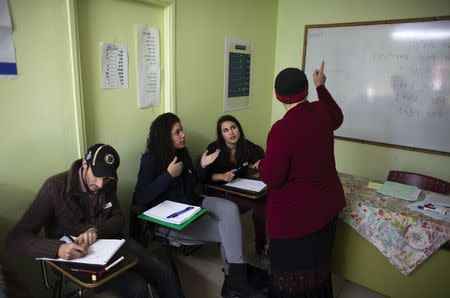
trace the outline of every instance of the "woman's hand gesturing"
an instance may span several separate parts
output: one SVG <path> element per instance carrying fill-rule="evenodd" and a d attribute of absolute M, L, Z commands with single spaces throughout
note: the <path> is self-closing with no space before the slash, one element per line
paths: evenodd
<path fill-rule="evenodd" d="M 208 151 L 206 149 L 201 158 L 201 167 L 204 168 L 206 167 L 215 161 L 219 154 L 220 150 L 218 149 L 216 149 L 216 151 L 208 155 L 207 154 Z"/>
<path fill-rule="evenodd" d="M 169 165 L 167 169 L 167 170 L 169 173 L 173 178 L 179 176 L 182 172 L 183 168 L 183 164 L 181 161 L 177 163 L 177 157 L 175 156 L 173 160 Z"/>

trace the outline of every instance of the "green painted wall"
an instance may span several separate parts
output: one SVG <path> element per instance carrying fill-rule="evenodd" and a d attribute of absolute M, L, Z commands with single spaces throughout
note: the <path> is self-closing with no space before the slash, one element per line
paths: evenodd
<path fill-rule="evenodd" d="M 187 134 L 187 141 L 192 155 L 198 155 L 205 148 L 207 144 L 215 139 L 215 127 L 217 119 L 223 114 L 223 101 L 225 37 L 254 41 L 253 75 L 253 105 L 247 110 L 234 111 L 230 113 L 239 119 L 248 139 L 265 146 L 266 136 L 270 127 L 271 97 L 275 51 L 275 39 L 277 0 L 229 0 L 225 1 L 197 0 L 182 1 L 176 2 L 176 84 L 177 112 L 182 120 Z"/>
<path fill-rule="evenodd" d="M 211 0 L 181 0 L 176 2 L 176 109 L 186 129 L 189 147 L 195 156 L 215 137 L 215 121 L 222 113 L 225 36 L 254 41 L 253 104 L 250 109 L 232 112 L 242 123 L 248 138 L 263 145 L 271 123 L 283 115 L 281 106 L 273 101 L 273 75 L 286 66 L 300 65 L 304 24 L 450 15 L 449 1 L 422 2 L 418 1 L 362 1 L 352 0 L 332 1 L 238 0 L 223 1 Z M 68 26 L 67 1 L 55 0 L 28 1 L 24 0 L 10 0 L 14 29 L 13 37 L 16 50 L 19 78 L 10 80 L 0 80 L 0 132 L 1 138 L 0 155 L 0 196 L 2 203 L 0 210 L 0 241 L 3 242 L 6 232 L 18 219 L 33 199 L 42 182 L 50 175 L 66 169 L 71 161 L 78 157 L 77 147 L 75 114 Z M 83 84 L 85 98 L 87 142 L 103 141 L 112 143 L 120 150 L 123 163 L 119 172 L 121 179 L 119 190 L 125 206 L 129 201 L 136 177 L 140 154 L 144 148 L 148 125 L 161 111 L 161 107 L 137 111 L 135 96 L 130 90 L 110 92 L 99 90 L 98 51 L 95 36 L 80 34 L 82 64 L 87 65 L 82 70 L 83 79 L 88 78 L 93 85 Z M 450 162 L 448 157 L 349 142 L 336 141 L 336 163 L 340 171 L 384 180 L 390 168 L 415 171 L 450 180 Z M 86 0 L 81 0 L 77 8 L 80 12 L 79 18 L 92 25 L 80 24 L 80 29 L 94 33 L 102 39 L 129 44 L 130 56 L 135 52 L 131 27 L 122 28 L 113 26 L 110 30 L 96 26 L 97 16 L 94 11 L 87 11 Z M 30 260 L 20 262 L 17 258 L 11 257 L 0 245 L 0 261 L 9 269 L 29 265 L 36 270 L 36 263 Z M 30 287 L 41 282 L 37 269 L 25 283 Z M 440 252 L 443 261 L 436 272 L 445 274 L 444 269 L 450 257 Z M 135 76 L 134 61 L 130 58 L 130 88 L 133 87 Z M 363 277 L 364 281 L 378 282 L 375 277 L 366 276 L 360 268 L 355 272 Z M 116 0 L 110 0 L 114 4 L 104 6 L 106 13 L 114 13 Z M 349 239 L 349 244 L 359 248 L 365 245 L 362 241 Z M 375 266 L 382 262 L 382 258 L 375 258 L 368 266 Z M 148 25 L 161 24 L 161 20 L 148 20 Z M 392 269 L 382 269 L 381 274 L 392 274 Z M 125 1 L 135 8 L 142 4 Z M 105 1 L 96 1 L 96 5 L 104 5 Z M 42 297 L 41 292 L 35 292 L 36 297 Z M 424 270 L 425 274 L 431 274 L 432 270 Z M 343 251 L 354 252 L 346 247 Z"/>
<path fill-rule="evenodd" d="M 450 2 L 445 0 L 418 1 L 402 0 L 391 1 L 387 0 L 373 1 L 349 0 L 333 1 L 319 0 L 315 1 L 299 0 L 280 0 L 278 10 L 277 37 L 276 46 L 275 75 L 285 67 L 294 66 L 301 67 L 301 61 L 303 53 L 304 26 L 308 24 L 320 24 L 365 21 L 426 17 L 450 15 Z M 337 140 L 335 148 L 336 161 L 338 170 L 347 173 L 382 180 L 386 179 L 389 170 L 394 169 L 421 173 L 450 181 L 450 158 L 446 156 L 411 151 L 345 141 Z M 272 107 L 272 123 L 281 118 L 284 113 L 284 107 L 279 103 L 273 100 Z"/>
<path fill-rule="evenodd" d="M 36 263 L 28 259 L 22 262 L 4 252 L 3 242 L 7 231 L 17 221 L 31 201 L 44 180 L 49 176 L 67 169 L 68 161 L 75 159 L 78 155 L 77 148 L 74 104 L 69 45 L 68 19 L 66 2 L 59 0 L 42 0 L 38 1 L 14 0 L 9 1 L 13 26 L 13 37 L 19 74 L 16 79 L 0 79 L 0 86 L 0 166 L 0 196 L 1 200 L 0 215 L 0 260 L 7 269 L 18 268 L 32 264 L 31 270 L 36 269 Z M 37 270 L 26 279 L 27 284 L 41 281 Z"/>
<path fill-rule="evenodd" d="M 99 0 L 95 1 L 83 0 L 77 0 L 77 14 L 83 88 L 83 99 L 85 115 L 86 141 L 88 145 L 100 142 L 113 145 L 121 156 L 121 164 L 118 171 L 119 181 L 118 196 L 125 214 L 127 215 L 137 177 L 141 155 L 144 151 L 148 128 L 152 120 L 163 111 L 163 105 L 144 109 L 137 109 L 137 49 L 136 30 L 140 27 L 155 27 L 159 29 L 161 37 L 160 43 L 162 46 L 164 38 L 162 34 L 163 26 L 163 8 L 138 1 L 110 0 Z M 128 89 L 101 89 L 101 42 L 106 42 L 126 45 L 128 50 Z M 161 64 L 163 57 L 163 50 L 161 46 Z M 163 91 L 160 98 L 164 97 Z"/>
<path fill-rule="evenodd" d="M 450 15 L 450 2 L 444 0 L 422 1 L 399 0 L 395 1 L 384 0 L 376 1 L 346 0 L 334 1 L 279 0 L 278 13 L 275 67 L 274 78 L 281 69 L 291 66 L 300 66 L 303 53 L 304 25 L 309 24 L 335 23 L 425 17 Z M 388 263 L 384 256 L 375 248 L 347 225 L 339 221 L 334 252 L 333 270 L 343 277 L 392 297 L 449 297 L 448 270 L 450 266 L 450 252 L 440 250 L 422 264 L 410 276 L 406 277 Z M 421 173 L 450 181 L 450 160 L 448 156 L 424 153 L 345 141 L 337 140 L 335 147 L 336 163 L 339 171 L 380 180 L 385 180 L 390 169 L 395 169 Z M 275 100 L 272 104 L 272 123 L 284 116 L 284 108 Z"/>
<path fill-rule="evenodd" d="M 0 243 L 4 241 L 6 233 L 27 208 L 45 179 L 58 172 L 66 170 L 71 162 L 79 156 L 77 138 L 73 76 L 71 65 L 68 18 L 68 0 L 43 0 L 37 1 L 9 0 L 14 27 L 13 39 L 16 50 L 19 78 L 10 80 L 0 80 L 0 132 L 1 138 L 0 155 L 0 197 L 2 201 L 0 212 Z M 198 0 L 183 0 L 176 3 L 176 105 L 187 131 L 189 146 L 193 155 L 198 154 L 208 142 L 214 139 L 215 120 L 222 114 L 224 59 L 224 44 L 226 36 L 255 41 L 254 62 L 253 104 L 249 110 L 233 112 L 241 121 L 249 138 L 261 144 L 265 144 L 265 136 L 270 126 L 271 104 L 271 88 L 275 55 L 275 41 L 277 0 L 220 1 Z M 134 23 L 162 27 L 161 8 L 156 8 L 145 21 L 146 16 L 140 9 L 145 3 L 123 0 L 94 1 L 78 0 L 75 8 L 79 25 L 82 83 L 84 99 L 87 144 L 99 141 L 111 143 L 119 150 L 123 161 L 120 170 L 119 196 L 126 215 L 136 179 L 140 155 L 143 151 L 149 123 L 164 110 L 162 106 L 143 110 L 136 109 L 135 76 L 135 54 Z M 100 90 L 99 51 L 99 40 L 128 44 L 130 88 L 125 90 Z M 37 263 L 30 259 L 11 256 L 0 244 L 0 261 L 8 271 L 14 271 L 23 284 L 23 288 L 29 292 L 26 296 L 45 297 Z M 126 3 L 128 9 L 118 17 L 120 3 Z M 108 28 L 100 24 L 109 18 L 113 20 Z"/>

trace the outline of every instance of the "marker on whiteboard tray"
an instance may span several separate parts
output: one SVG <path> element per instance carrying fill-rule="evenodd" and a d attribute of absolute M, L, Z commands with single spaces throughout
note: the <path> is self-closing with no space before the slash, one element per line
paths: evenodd
<path fill-rule="evenodd" d="M 418 209 L 431 211 L 446 215 L 448 212 L 447 208 L 437 206 L 427 203 L 429 204 L 420 205 L 419 204 Z"/>

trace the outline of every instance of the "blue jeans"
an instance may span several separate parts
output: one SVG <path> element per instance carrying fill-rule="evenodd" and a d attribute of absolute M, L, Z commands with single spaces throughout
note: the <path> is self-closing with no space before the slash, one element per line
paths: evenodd
<path fill-rule="evenodd" d="M 147 249 L 131 238 L 127 238 L 123 248 L 139 257 L 139 262 L 131 269 L 118 276 L 99 288 L 100 291 L 108 289 L 120 295 L 120 297 L 141 298 L 148 298 L 148 288 L 147 284 L 155 285 L 159 297 L 164 298 L 171 298 L 184 297 L 177 276 L 170 266 L 160 260 Z"/>

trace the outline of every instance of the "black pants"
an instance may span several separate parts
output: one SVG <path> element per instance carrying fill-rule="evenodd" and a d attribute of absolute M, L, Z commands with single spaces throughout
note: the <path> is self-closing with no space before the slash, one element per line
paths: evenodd
<path fill-rule="evenodd" d="M 128 237 L 124 245 L 125 249 L 140 258 L 139 261 L 133 268 L 113 279 L 99 288 L 100 291 L 107 290 L 111 290 L 122 297 L 139 298 L 148 298 L 148 288 L 147 284 L 151 284 L 156 286 L 158 292 L 158 296 L 162 298 L 171 298 L 184 297 L 177 276 L 170 266 L 161 260 L 147 249 L 133 239 Z"/>

